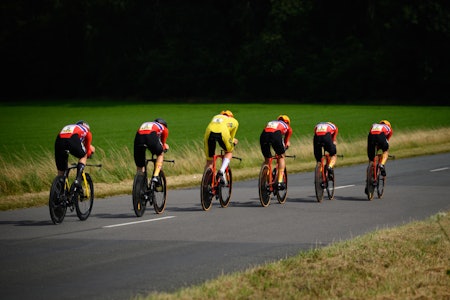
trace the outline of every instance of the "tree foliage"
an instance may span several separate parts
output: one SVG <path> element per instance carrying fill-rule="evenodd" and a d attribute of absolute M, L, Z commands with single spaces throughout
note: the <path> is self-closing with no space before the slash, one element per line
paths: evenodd
<path fill-rule="evenodd" d="M 447 103 L 450 74 L 450 2 L 442 0 L 414 1 L 363 0 L 325 1 L 301 0 L 193 1 L 171 0 L 166 1 L 150 0 L 42 0 L 38 1 L 6 0 L 0 3 L 2 14 L 2 28 L 0 34 L 0 48 L 4 86 L 2 98 L 97 97 L 183 98 L 188 97 L 212 98 L 257 99 L 283 98 L 304 101 L 352 102 L 382 99 L 386 100 Z"/>

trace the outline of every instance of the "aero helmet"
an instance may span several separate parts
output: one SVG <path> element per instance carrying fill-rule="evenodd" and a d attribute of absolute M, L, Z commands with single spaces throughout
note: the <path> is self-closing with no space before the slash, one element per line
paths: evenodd
<path fill-rule="evenodd" d="M 284 122 L 289 125 L 290 125 L 290 118 L 286 115 L 279 115 L 277 119 L 278 120 L 280 120 Z"/>
<path fill-rule="evenodd" d="M 90 126 L 89 125 L 86 121 L 82 120 L 78 120 L 80 121 L 76 122 L 76 125 L 81 125 L 85 127 L 89 130 L 90 130 Z"/>
<path fill-rule="evenodd" d="M 229 117 L 234 117 L 233 113 L 229 110 L 224 110 L 219 114 L 224 115 L 225 115 Z"/>
<path fill-rule="evenodd" d="M 380 123 L 381 124 L 386 124 L 390 129 L 391 127 L 391 125 L 389 121 L 385 120 L 381 120 Z"/>
<path fill-rule="evenodd" d="M 168 128 L 167 123 L 164 119 L 160 118 L 158 118 L 153 121 L 159 123 L 163 125 L 167 128 Z"/>

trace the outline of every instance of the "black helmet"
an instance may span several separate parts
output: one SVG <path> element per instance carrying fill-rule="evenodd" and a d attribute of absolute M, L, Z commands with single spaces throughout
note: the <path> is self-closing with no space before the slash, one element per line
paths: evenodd
<path fill-rule="evenodd" d="M 160 118 L 158 118 L 153 121 L 159 123 L 163 125 L 167 128 L 168 128 L 167 123 L 164 119 Z"/>
<path fill-rule="evenodd" d="M 88 128 L 88 130 L 90 130 L 90 126 L 89 125 L 86 121 L 82 120 L 81 120 L 77 122 L 76 121 L 76 125 L 82 125 Z"/>

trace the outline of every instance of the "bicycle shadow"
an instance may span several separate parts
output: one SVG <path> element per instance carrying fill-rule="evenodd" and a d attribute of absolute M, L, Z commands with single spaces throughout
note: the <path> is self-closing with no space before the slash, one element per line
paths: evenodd
<path fill-rule="evenodd" d="M 92 214 L 91 217 L 95 217 L 103 219 L 127 219 L 136 218 L 136 216 L 133 211 L 129 213 L 131 214 L 119 213 L 121 214 L 110 214 L 104 213 L 98 214 L 100 213 Z"/>
<path fill-rule="evenodd" d="M 308 198 L 292 198 L 288 197 L 286 201 L 288 202 L 303 203 L 317 203 L 316 197 L 314 196 L 308 196 Z"/>
<path fill-rule="evenodd" d="M 367 195 L 366 197 L 360 196 L 362 197 L 356 197 L 340 196 L 334 196 L 334 200 L 341 201 L 371 201 L 367 199 Z"/>
<path fill-rule="evenodd" d="M 50 225 L 54 226 L 53 222 L 50 220 L 43 221 L 29 220 L 22 220 L 18 221 L 0 221 L 0 225 L 5 225 L 24 226 L 46 226 Z"/>

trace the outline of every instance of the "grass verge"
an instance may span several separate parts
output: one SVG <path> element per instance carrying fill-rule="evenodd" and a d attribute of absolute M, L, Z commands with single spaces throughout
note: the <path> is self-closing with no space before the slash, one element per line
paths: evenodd
<path fill-rule="evenodd" d="M 339 242 L 323 248 L 300 253 L 296 256 L 229 275 L 224 275 L 201 285 L 182 289 L 174 293 L 156 293 L 135 298 L 140 300 L 147 299 L 263 299 L 450 299 L 450 212 L 441 212 L 424 221 L 410 223 L 399 227 L 379 230 L 348 241 Z"/>

